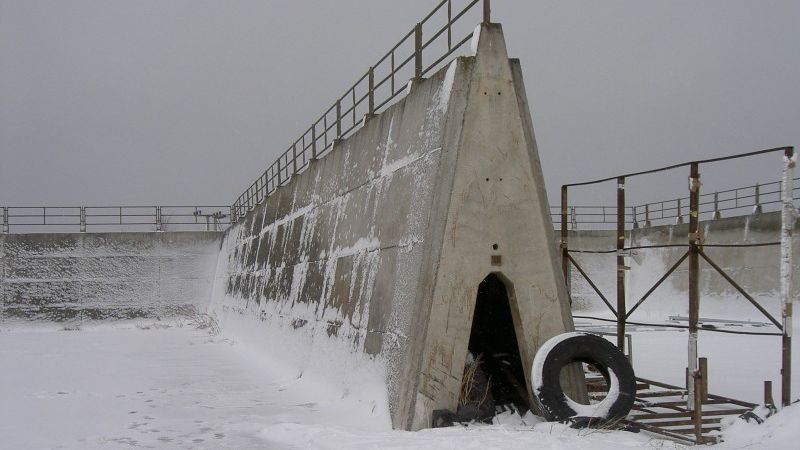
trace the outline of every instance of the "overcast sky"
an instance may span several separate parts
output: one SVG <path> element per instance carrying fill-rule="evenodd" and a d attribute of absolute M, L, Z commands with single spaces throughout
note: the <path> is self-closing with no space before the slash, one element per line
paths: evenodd
<path fill-rule="evenodd" d="M 125 0 L 0 0 L 0 205 L 228 204 L 360 75 L 438 2 L 434 0 L 255 1 Z M 520 57 L 550 199 L 556 199 L 561 184 L 683 161 L 783 145 L 800 145 L 800 0 L 574 1 L 493 1 L 494 20 L 503 24 L 511 56 Z M 706 191 L 778 177 L 779 158 L 765 158 L 744 164 L 721 166 L 703 173 Z M 671 188 L 664 177 L 641 182 L 639 192 L 652 201 L 686 186 L 681 172 Z M 613 203 L 613 187 L 609 185 L 606 203 Z"/>

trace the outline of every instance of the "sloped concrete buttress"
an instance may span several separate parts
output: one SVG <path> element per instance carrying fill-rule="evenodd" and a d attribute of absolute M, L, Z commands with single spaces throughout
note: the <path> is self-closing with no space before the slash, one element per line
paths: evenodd
<path fill-rule="evenodd" d="M 407 96 L 369 120 L 317 161 L 312 161 L 226 232 L 218 262 L 210 311 L 218 317 L 225 333 L 239 333 L 238 339 L 256 339 L 268 346 L 278 338 L 294 347 L 284 355 L 301 369 L 312 362 L 336 370 L 351 364 L 378 364 L 384 375 L 389 414 L 395 429 L 429 428 L 432 409 L 455 409 L 468 344 L 478 283 L 494 271 L 513 284 L 512 310 L 526 375 L 538 345 L 551 336 L 572 329 L 569 305 L 552 242 L 553 234 L 539 161 L 518 64 L 508 59 L 500 25 L 482 25 L 476 56 L 458 58 L 426 80 L 415 80 Z M 331 343 L 339 346 L 353 361 L 328 360 Z"/>
<path fill-rule="evenodd" d="M 552 244 L 553 232 L 542 174 L 518 63 L 508 59 L 500 24 L 483 25 L 467 94 L 468 100 L 460 131 L 455 141 L 444 141 L 443 158 L 451 157 L 453 177 L 453 187 L 439 195 L 450 198 L 447 208 L 443 244 L 440 252 L 426 334 L 412 428 L 418 429 L 430 426 L 431 412 L 436 409 L 456 409 L 466 357 L 478 285 L 489 273 L 498 273 L 514 287 L 511 306 L 528 387 L 530 390 L 530 367 L 536 350 L 546 339 L 573 328 L 567 295 Z"/>

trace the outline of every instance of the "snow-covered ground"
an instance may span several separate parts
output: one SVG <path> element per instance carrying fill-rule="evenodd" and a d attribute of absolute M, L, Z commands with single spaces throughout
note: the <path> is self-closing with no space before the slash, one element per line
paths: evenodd
<path fill-rule="evenodd" d="M 647 435 L 616 431 L 574 430 L 559 424 L 545 423 L 530 415 L 523 418 L 508 415 L 498 418 L 499 424 L 408 432 L 391 430 L 387 413 L 367 396 L 341 388 L 341 384 L 320 378 L 321 374 L 303 373 L 269 356 L 269 349 L 255 349 L 186 324 L 154 325 L 141 322 L 112 325 L 103 324 L 74 331 L 34 328 L 15 328 L 0 330 L 0 447 L 12 449 L 41 448 L 262 448 L 291 449 L 444 448 L 561 449 L 676 448 L 680 445 Z M 793 407 L 762 425 L 735 424 L 725 447 L 787 448 L 800 434 L 791 424 L 800 420 L 800 409 Z M 661 341 L 667 336 L 686 336 L 678 332 L 652 332 L 653 339 Z"/>

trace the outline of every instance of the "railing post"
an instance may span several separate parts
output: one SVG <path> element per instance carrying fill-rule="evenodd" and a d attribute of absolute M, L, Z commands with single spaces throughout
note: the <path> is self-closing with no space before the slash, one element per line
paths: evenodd
<path fill-rule="evenodd" d="M 715 192 L 713 198 L 714 198 L 713 203 L 714 207 L 714 211 L 712 215 L 712 220 L 717 220 L 721 218 L 721 212 L 719 211 L 718 198 L 718 192 Z"/>
<path fill-rule="evenodd" d="M 297 158 L 296 145 L 296 141 L 292 146 L 292 156 L 293 170 L 293 174 L 297 174 L 298 170 L 297 165 Z"/>
<path fill-rule="evenodd" d="M 9 208 L 7 207 L 3 207 L 2 209 L 3 229 L 3 233 L 9 233 L 10 226 L 9 219 Z"/>
<path fill-rule="evenodd" d="M 80 226 L 80 232 L 86 232 L 86 207 L 82 206 L 79 208 Z"/>
<path fill-rule="evenodd" d="M 633 223 L 632 225 L 633 229 L 638 229 L 639 227 L 637 216 L 637 213 L 636 206 L 633 206 L 632 209 L 632 219 Z"/>
<path fill-rule="evenodd" d="M 156 206 L 156 231 L 163 231 L 163 223 L 161 213 L 161 208 L 160 206 Z"/>
<path fill-rule="evenodd" d="M 793 278 L 792 259 L 793 231 L 796 218 L 796 213 L 793 203 L 793 172 L 798 158 L 794 148 L 790 147 L 785 150 L 783 176 L 781 194 L 782 208 L 781 247 L 781 265 L 780 269 L 781 279 L 782 314 L 783 323 L 782 338 L 781 402 L 784 407 L 789 405 L 791 401 L 791 361 L 792 327 L 792 296 Z"/>
<path fill-rule="evenodd" d="M 570 206 L 571 216 L 571 223 L 573 231 L 578 229 L 577 215 L 576 210 L 576 206 L 572 206 L 571 208 Z"/>
<path fill-rule="evenodd" d="M 312 143 L 311 141 L 312 153 L 312 160 L 316 160 L 317 159 L 316 140 L 316 132 L 315 127 L 313 124 L 311 127 L 311 132 L 312 138 L 311 136 Z"/>
<path fill-rule="evenodd" d="M 681 198 L 677 198 L 677 211 L 675 224 L 678 225 L 682 225 L 684 222 L 682 215 L 682 202 Z"/>
<path fill-rule="evenodd" d="M 483 0 L 483 24 L 487 24 L 491 22 L 491 5 L 490 0 Z"/>
<path fill-rule="evenodd" d="M 374 69 L 371 65 L 368 72 L 368 89 L 369 87 L 368 96 L 368 111 L 367 118 L 370 118 L 374 116 Z"/>
<path fill-rule="evenodd" d="M 650 215 L 649 208 L 649 204 L 645 204 L 645 227 L 650 227 L 651 225 Z"/>
<path fill-rule="evenodd" d="M 617 253 L 616 257 L 617 267 L 617 330 L 617 346 L 621 352 L 625 352 L 626 303 L 625 292 L 625 270 L 626 270 L 624 254 L 625 242 L 625 177 L 617 177 L 617 221 L 616 244 Z"/>
<path fill-rule="evenodd" d="M 754 215 L 763 213 L 762 212 L 762 206 L 760 203 L 760 188 L 759 184 L 755 184 L 755 191 L 754 198 L 755 202 L 752 213 Z"/>
<path fill-rule="evenodd" d="M 699 393 L 695 391 L 699 377 L 697 345 L 698 341 L 699 303 L 700 298 L 699 285 L 699 254 L 701 250 L 701 243 L 699 231 L 699 205 L 700 183 L 699 165 L 695 162 L 690 164 L 689 190 L 690 200 L 688 244 L 689 248 L 688 264 L 689 272 L 689 284 L 688 288 L 689 300 L 689 312 L 688 361 L 688 372 L 689 378 L 688 387 L 687 408 L 694 409 L 696 404 L 696 398 Z"/>
<path fill-rule="evenodd" d="M 565 286 L 571 302 L 571 282 L 569 262 L 568 243 L 568 227 L 567 223 L 568 219 L 568 188 L 566 185 L 562 185 L 561 190 L 561 199 L 560 222 L 561 229 L 560 232 L 561 241 L 560 243 L 562 272 L 565 280 Z"/>
<path fill-rule="evenodd" d="M 341 121 L 341 99 L 338 99 L 336 103 L 336 134 L 335 141 L 337 141 L 341 139 L 342 132 Z"/>
<path fill-rule="evenodd" d="M 448 47 L 447 45 L 448 50 L 452 50 L 452 4 L 451 0 L 447 0 L 447 41 Z"/>
<path fill-rule="evenodd" d="M 421 79 L 422 71 L 422 23 L 417 23 L 414 30 L 415 54 L 414 53 L 415 63 L 415 72 L 414 79 L 417 80 Z"/>

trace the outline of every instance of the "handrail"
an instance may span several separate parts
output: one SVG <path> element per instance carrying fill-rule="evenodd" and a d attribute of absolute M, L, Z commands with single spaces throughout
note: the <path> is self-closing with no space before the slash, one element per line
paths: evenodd
<path fill-rule="evenodd" d="M 453 10 L 453 0 L 442 0 L 358 79 L 299 136 L 236 200 L 231 207 L 231 221 L 236 222 L 296 174 L 304 170 L 312 160 L 318 159 L 331 150 L 335 144 L 352 133 L 408 88 L 403 74 L 410 75 L 411 80 L 419 80 L 458 50 L 473 37 L 474 30 L 455 38 L 453 25 L 461 19 L 479 3 L 483 5 L 482 22 L 490 23 L 490 0 L 462 0 L 467 3 L 462 9 Z M 443 15 L 444 25 L 431 31 L 431 37 L 423 42 L 423 28 L 436 16 Z M 431 57 L 430 45 L 446 37 L 446 49 L 433 55 L 434 61 L 426 65 L 423 59 L 423 52 L 428 49 L 424 56 Z M 410 55 L 400 54 L 400 48 L 413 40 L 413 50 Z"/>
<path fill-rule="evenodd" d="M 774 181 L 712 192 L 700 195 L 699 212 L 706 215 L 709 219 L 720 219 L 726 211 L 749 209 L 752 214 L 764 213 L 766 207 L 780 204 L 781 181 Z M 679 224 L 688 219 L 689 197 L 680 197 L 672 199 L 650 202 L 625 207 L 625 223 L 634 228 L 651 226 L 653 222 L 674 219 L 672 223 Z M 617 224 L 616 205 L 570 205 L 568 211 L 569 223 L 573 230 L 580 225 Z M 795 177 L 792 191 L 794 200 L 800 200 L 800 177 Z M 553 206 L 550 209 L 553 222 L 557 227 L 561 213 L 560 207 Z"/>
<path fill-rule="evenodd" d="M 151 231 L 188 230 L 222 231 L 230 225 L 231 207 L 227 206 L 124 205 L 120 206 L 0 206 L 0 232 L 7 233 L 21 229 L 25 232 L 38 232 L 44 227 L 48 233 L 55 229 L 65 232 L 76 231 L 85 232 L 91 228 L 98 231 L 125 230 L 130 232 L 132 228 Z"/>

